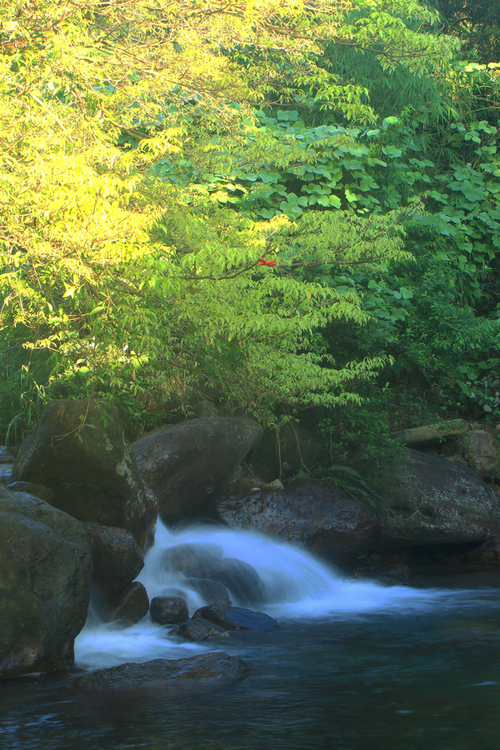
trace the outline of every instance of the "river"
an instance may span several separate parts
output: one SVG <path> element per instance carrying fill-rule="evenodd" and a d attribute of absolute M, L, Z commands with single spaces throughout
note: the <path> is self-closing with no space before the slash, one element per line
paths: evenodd
<path fill-rule="evenodd" d="M 141 747 L 150 750 L 414 750 L 498 750 L 500 730 L 500 581 L 495 575 L 442 579 L 439 586 L 422 581 L 414 587 L 351 581 L 323 561 L 291 545 L 283 545 L 262 536 L 212 527 L 189 529 L 175 535 L 160 524 L 155 545 L 140 576 L 151 597 L 182 586 L 182 575 L 161 568 L 163 550 L 179 543 L 216 544 L 226 557 L 235 557 L 257 568 L 267 597 L 260 609 L 279 619 L 280 630 L 263 633 L 239 632 L 199 645 L 167 637 L 168 629 L 153 624 L 148 618 L 128 629 L 99 624 L 92 616 L 76 643 L 76 672 L 161 657 L 172 658 L 219 650 L 242 658 L 252 667 L 249 675 L 237 683 L 209 687 L 197 684 L 153 685 L 113 690 L 76 691 L 72 686 L 74 674 L 24 678 L 0 683 L 0 747 L 4 750 L 118 750 Z M 195 592 L 185 590 L 191 612 L 203 602 Z"/>

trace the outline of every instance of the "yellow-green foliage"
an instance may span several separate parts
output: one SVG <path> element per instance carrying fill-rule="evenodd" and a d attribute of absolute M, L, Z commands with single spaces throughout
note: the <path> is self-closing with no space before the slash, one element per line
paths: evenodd
<path fill-rule="evenodd" d="M 404 21 L 409 15 L 429 25 L 436 17 L 416 2 L 369 0 L 362 4 L 333 0 L 265 0 L 119 1 L 0 0 L 0 69 L 1 345 L 4 358 L 18 342 L 47 366 L 45 384 L 53 389 L 63 385 L 69 393 L 104 393 L 130 404 L 130 394 L 146 405 L 211 386 L 270 420 L 274 403 L 331 404 L 355 398 L 351 381 L 372 374 L 382 362 L 365 361 L 340 369 L 310 346 L 311 333 L 335 318 L 364 322 L 356 294 L 339 294 L 328 284 L 298 280 L 296 268 L 385 262 L 403 257 L 396 216 L 363 218 L 341 211 L 310 212 L 295 224 L 282 215 L 267 221 L 253 221 L 221 205 L 219 198 L 187 180 L 184 185 L 168 185 L 155 177 L 157 161 L 168 158 L 182 165 L 187 158 L 202 171 L 242 144 L 236 160 L 288 162 L 293 158 L 293 143 L 285 147 L 271 137 L 249 141 L 253 107 L 270 97 L 275 101 L 313 97 L 324 106 L 357 121 L 374 120 L 363 90 L 344 85 L 317 64 L 326 44 L 333 42 L 359 48 L 376 48 L 386 67 L 403 65 L 420 74 L 448 53 L 447 40 L 411 30 Z M 258 266 L 260 257 L 276 261 L 276 266 Z M 364 11 L 353 19 L 352 8 Z"/>

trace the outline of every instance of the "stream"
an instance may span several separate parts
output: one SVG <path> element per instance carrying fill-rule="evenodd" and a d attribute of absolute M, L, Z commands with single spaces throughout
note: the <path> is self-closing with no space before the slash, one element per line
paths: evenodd
<path fill-rule="evenodd" d="M 281 630 L 265 632 L 242 631 L 201 643 L 191 643 L 166 635 L 171 628 L 158 626 L 147 617 L 135 626 L 124 628 L 101 624 L 93 611 L 75 645 L 77 674 L 130 661 L 184 657 L 217 650 L 245 659 L 252 671 L 239 682 L 208 687 L 189 680 L 181 685 L 156 684 L 82 692 L 71 687 L 76 673 L 21 678 L 0 683 L 0 749 L 5 750 L 123 750 L 130 748 L 153 750 L 328 750 L 498 750 L 500 717 L 500 575 L 479 575 L 418 582 L 416 586 L 393 586 L 350 580 L 328 564 L 300 548 L 256 534 L 209 526 L 173 533 L 159 523 L 155 545 L 139 578 L 145 584 L 150 598 L 181 589 L 192 613 L 206 602 L 187 586 L 181 572 L 164 569 L 165 550 L 178 544 L 215 545 L 224 555 L 252 565 L 259 572 L 264 600 L 258 608 L 279 620 Z"/>

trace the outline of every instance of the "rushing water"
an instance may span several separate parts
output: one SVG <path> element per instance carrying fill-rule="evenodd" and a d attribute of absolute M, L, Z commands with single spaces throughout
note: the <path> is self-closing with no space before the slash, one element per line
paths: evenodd
<path fill-rule="evenodd" d="M 500 731 L 500 600 L 495 586 L 459 588 L 417 588 L 350 581 L 330 566 L 295 546 L 278 543 L 260 535 L 214 527 L 192 528 L 176 534 L 159 525 L 156 545 L 148 554 L 141 578 L 151 598 L 181 588 L 192 612 L 204 603 L 196 592 L 187 588 L 182 574 L 166 570 L 162 560 L 165 550 L 180 543 L 216 544 L 226 557 L 237 558 L 255 567 L 261 578 L 264 602 L 259 608 L 279 619 L 281 630 L 264 633 L 240 632 L 199 645 L 168 637 L 168 629 L 153 624 L 149 618 L 128 629 L 99 624 L 92 617 L 76 643 L 77 668 L 83 670 L 160 657 L 171 658 L 218 650 L 245 658 L 253 671 L 240 682 L 209 689 L 200 685 L 146 686 L 81 693 L 71 687 L 73 676 L 27 677 L 0 684 L 0 747 L 4 750 L 120 750 L 133 747 L 151 750 L 288 750 L 473 750 L 498 750 Z"/>

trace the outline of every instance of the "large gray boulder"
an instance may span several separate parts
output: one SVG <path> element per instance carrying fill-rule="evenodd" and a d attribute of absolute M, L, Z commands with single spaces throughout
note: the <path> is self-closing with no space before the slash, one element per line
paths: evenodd
<path fill-rule="evenodd" d="M 81 521 L 123 528 L 129 531 L 142 549 L 147 549 L 153 542 L 157 511 L 156 501 L 152 493 L 146 488 L 137 468 L 135 457 L 126 444 L 117 408 L 104 402 L 65 399 L 52 402 L 47 406 L 34 430 L 21 447 L 12 474 L 12 482 L 23 481 L 50 487 L 54 493 L 53 505 Z"/>
<path fill-rule="evenodd" d="M 227 484 L 241 461 L 260 439 L 264 430 L 250 418 L 229 418 L 207 417 L 188 421 L 179 425 L 164 427 L 145 436 L 131 446 L 136 455 L 140 471 L 146 482 L 158 498 L 161 516 L 165 524 L 199 517 L 213 516 L 213 499 Z"/>
<path fill-rule="evenodd" d="M 292 482 L 286 489 L 256 488 L 248 493 L 224 496 L 217 503 L 217 509 L 221 520 L 232 528 L 242 528 L 268 534 L 284 541 L 299 543 L 343 566 L 355 565 L 359 557 L 371 551 L 379 533 L 379 525 L 374 515 L 362 507 L 334 484 L 323 480 L 300 479 Z"/>
<path fill-rule="evenodd" d="M 12 492 L 0 487 L 0 678 L 11 677 L 33 672 L 46 672 L 64 670 L 72 665 L 74 660 L 73 643 L 85 623 L 89 600 L 89 588 L 92 569 L 90 545 L 87 535 L 79 522 L 65 513 L 28 494 Z"/>
<path fill-rule="evenodd" d="M 379 518 L 381 525 L 381 542 L 383 547 L 414 546 L 450 543 L 455 544 L 481 542 L 500 535 L 500 499 L 478 474 L 470 468 L 443 458 L 405 448 L 402 460 L 392 469 L 378 469 L 370 459 L 361 460 L 356 463 L 356 469 L 375 482 L 380 495 Z"/>

